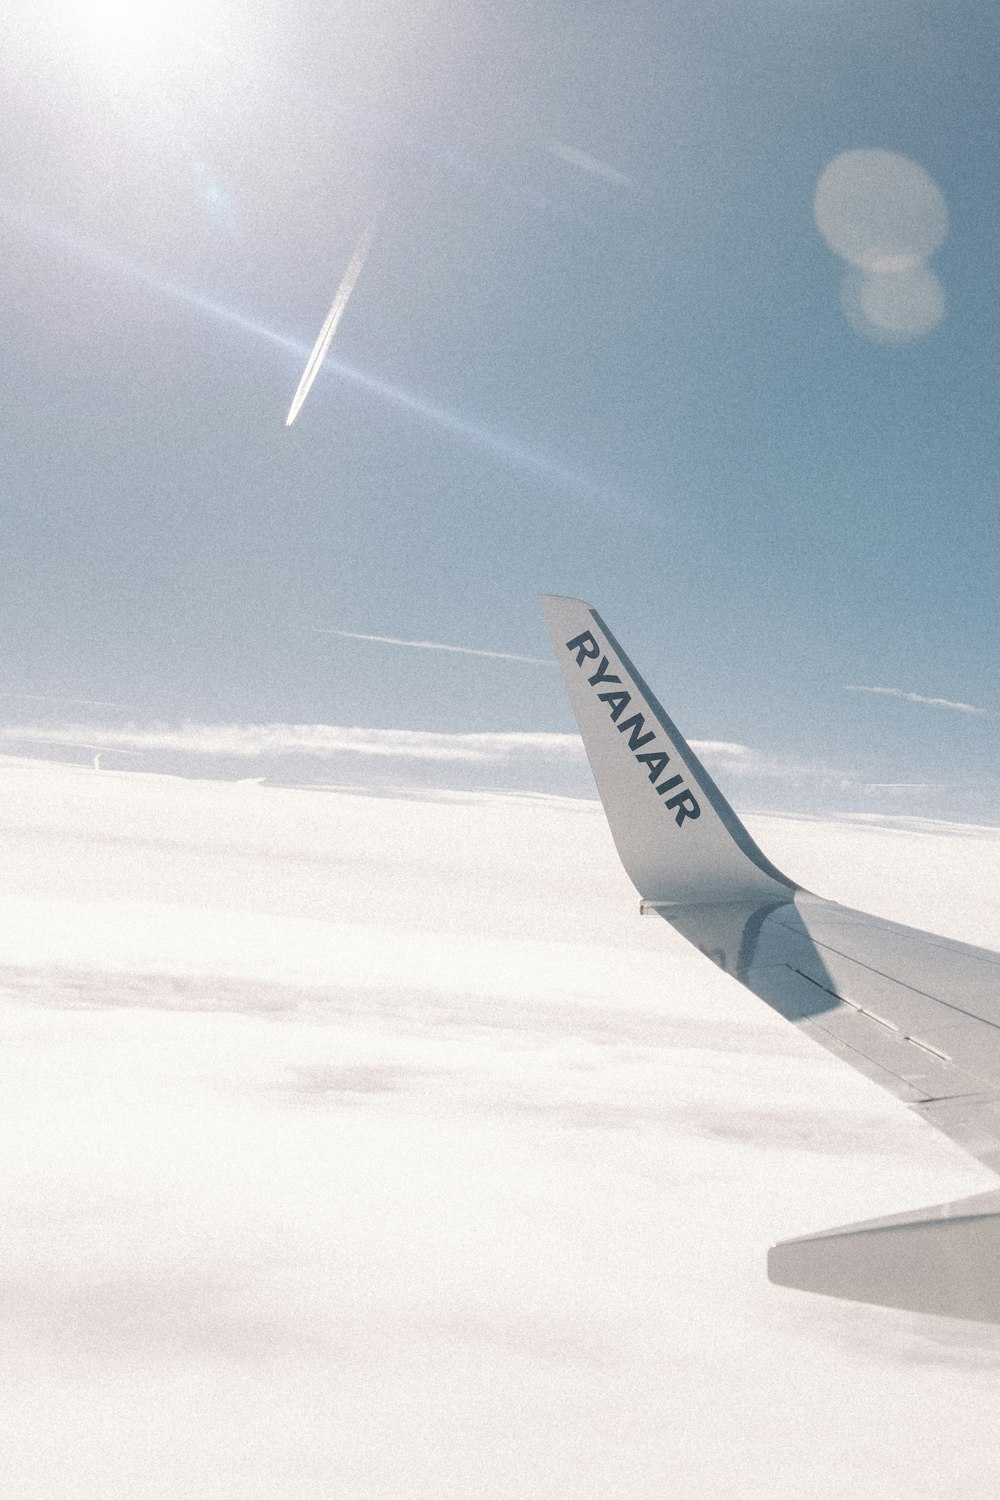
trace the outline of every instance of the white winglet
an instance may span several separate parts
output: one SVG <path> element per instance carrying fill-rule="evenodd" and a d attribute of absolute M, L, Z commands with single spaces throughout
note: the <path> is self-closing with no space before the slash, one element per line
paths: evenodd
<path fill-rule="evenodd" d="M 723 969 L 821 1045 L 899 1098 L 994 1171 L 1000 1172 L 1000 954 L 892 923 L 810 894 L 787 879 L 766 859 L 594 610 L 578 600 L 549 597 L 543 608 L 615 843 L 627 872 L 652 909 Z M 776 1245 L 769 1256 L 770 1278 L 781 1285 L 927 1313 L 1000 1322 L 1000 1194 L 989 1195 L 807 1236 Z"/>
<path fill-rule="evenodd" d="M 543 595 L 541 605 L 615 843 L 624 866 L 646 904 L 685 905 L 789 900 L 797 887 L 767 860 L 594 609 L 580 600 Z"/>

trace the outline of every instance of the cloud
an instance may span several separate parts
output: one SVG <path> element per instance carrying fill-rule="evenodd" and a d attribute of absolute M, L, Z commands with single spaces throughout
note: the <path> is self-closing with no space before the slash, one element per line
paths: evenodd
<path fill-rule="evenodd" d="M 518 662 L 548 668 L 557 666 L 553 659 L 542 659 L 520 654 L 427 641 L 391 637 L 385 635 L 354 632 L 332 627 L 311 625 L 307 627 L 315 632 L 355 640 L 397 646 Z"/>
<path fill-rule="evenodd" d="M 724 771 L 728 776 L 761 778 L 795 782 L 812 781 L 847 789 L 855 784 L 854 776 L 842 769 L 826 765 L 820 762 L 807 762 L 781 757 L 740 743 L 715 740 L 691 740 L 691 747 L 706 763 L 710 771 Z"/>
<path fill-rule="evenodd" d="M 159 777 L 119 778 L 6 761 L 0 775 L 13 826 L 0 844 L 0 913 L 5 940 L 0 1017 L 0 1187 L 5 1207 L 0 1269 L 6 1494 L 101 1500 L 135 1494 L 153 1464 L 161 1493 L 241 1496 L 405 1495 L 494 1494 L 559 1493 L 569 1499 L 723 1494 L 737 1466 L 746 1500 L 840 1492 L 866 1500 L 900 1494 L 899 1473 L 919 1469 L 927 1494 L 949 1494 L 959 1448 L 966 1488 L 991 1493 L 990 1390 L 965 1328 L 783 1291 L 766 1282 L 765 1247 L 777 1238 L 975 1192 L 981 1172 L 889 1096 L 808 1042 L 657 921 L 640 921 L 599 811 L 591 804 L 487 797 L 454 805 L 253 789 Z M 925 901 L 980 942 L 1000 933 L 989 893 L 1000 865 L 998 831 L 979 840 L 808 820 L 759 819 L 753 832 L 784 867 L 793 848 L 836 877 L 830 894 L 853 901 L 872 888 L 901 920 L 920 920 Z M 927 1419 L 925 1352 L 934 1359 L 935 1400 L 948 1411 L 948 1443 Z M 751 747 L 715 741 L 716 752 L 752 764 Z"/>
<path fill-rule="evenodd" d="M 18 693 L 14 692 L 1 692 L 0 699 L 27 702 L 59 704 L 75 704 L 87 707 L 101 707 L 120 708 L 123 704 L 110 700 L 97 700 L 67 696 Z"/>
<path fill-rule="evenodd" d="M 629 177 L 586 152 L 555 139 L 550 139 L 545 142 L 548 152 L 566 164 L 618 186 L 631 188 L 635 185 Z"/>
<path fill-rule="evenodd" d="M 864 792 L 869 793 L 884 791 L 895 793 L 904 793 L 916 791 L 941 790 L 949 783 L 931 782 L 870 782 L 862 784 Z"/>
<path fill-rule="evenodd" d="M 23 723 L 0 727 L 0 749 L 15 757 L 50 752 L 56 759 L 91 757 L 97 769 L 124 771 L 133 769 L 189 775 L 266 778 L 276 783 L 311 785 L 330 781 L 375 786 L 388 780 L 403 780 L 413 792 L 432 783 L 441 796 L 486 783 L 576 797 L 594 795 L 581 738 L 574 732 L 528 731 L 463 732 L 291 723 L 128 723 L 109 726 L 91 722 Z M 842 768 L 770 753 L 742 743 L 713 739 L 693 739 L 690 747 L 732 795 L 765 799 L 833 800 L 839 805 L 845 794 L 865 797 L 864 806 L 871 807 L 871 791 L 862 792 L 859 778 Z"/>
<path fill-rule="evenodd" d="M 582 754 L 581 742 L 574 734 L 535 732 L 443 732 L 301 724 L 207 724 L 185 723 L 175 726 L 160 724 L 145 726 L 133 724 L 115 728 L 81 724 L 58 726 L 13 726 L 0 729 L 0 743 L 82 747 L 93 750 L 180 752 L 202 756 L 251 758 L 293 754 L 330 758 L 345 754 L 444 761 L 499 763 L 527 753 L 562 759 Z"/>
<path fill-rule="evenodd" d="M 331 761 L 344 756 L 489 766 L 533 763 L 537 765 L 584 763 L 583 743 L 577 734 L 545 731 L 457 732 L 299 724 L 188 724 L 161 724 L 108 727 L 83 723 L 57 725 L 17 725 L 0 728 L 0 744 L 60 747 L 126 754 L 156 753 L 249 760 L 281 756 L 299 756 Z M 818 782 L 843 787 L 853 785 L 853 778 L 836 768 L 777 757 L 736 742 L 697 739 L 689 742 L 697 755 L 704 758 L 710 770 L 736 777 Z"/>
<path fill-rule="evenodd" d="M 977 715 L 985 715 L 987 710 L 963 702 L 948 700 L 943 698 L 927 696 L 892 687 L 873 686 L 849 684 L 844 686 L 844 691 L 866 693 L 892 697 L 930 706 L 941 707 Z"/>

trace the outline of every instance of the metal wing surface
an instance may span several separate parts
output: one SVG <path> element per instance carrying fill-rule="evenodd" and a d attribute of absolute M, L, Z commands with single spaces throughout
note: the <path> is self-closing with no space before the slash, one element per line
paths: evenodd
<path fill-rule="evenodd" d="M 917 1112 L 989 1166 L 1000 1173 L 1000 955 L 889 922 L 797 890 L 784 902 L 671 907 L 657 903 L 648 904 L 717 964 L 822 1045 L 915 1108 Z"/>
<path fill-rule="evenodd" d="M 616 846 L 646 912 L 661 917 L 729 974 L 816 1041 L 895 1095 L 990 1168 L 1000 1173 L 1000 954 L 903 926 L 810 894 L 778 870 L 763 854 L 595 610 L 581 601 L 548 596 L 541 604 Z M 789 1285 L 895 1306 L 1000 1321 L 1000 1195 L 993 1195 L 787 1242 L 771 1250 L 771 1278 Z"/>

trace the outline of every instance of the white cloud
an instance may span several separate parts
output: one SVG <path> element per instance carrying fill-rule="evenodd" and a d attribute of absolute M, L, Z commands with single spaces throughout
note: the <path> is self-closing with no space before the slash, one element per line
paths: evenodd
<path fill-rule="evenodd" d="M 552 155 L 570 166 L 618 186 L 630 188 L 635 187 L 632 179 L 606 163 L 586 152 L 551 137 L 546 143 L 547 148 Z"/>
<path fill-rule="evenodd" d="M 754 753 L 751 748 L 740 743 L 717 740 L 693 740 L 692 747 L 700 754 L 713 756 L 741 765 L 745 764 L 753 757 Z"/>
<path fill-rule="evenodd" d="M 863 789 L 867 794 L 882 791 L 905 793 L 913 791 L 923 791 L 943 789 L 947 784 L 931 782 L 871 782 L 863 784 Z"/>
<path fill-rule="evenodd" d="M 70 704 L 74 704 L 86 707 L 96 707 L 119 708 L 124 706 L 119 702 L 108 700 L 97 700 L 67 696 L 44 695 L 13 692 L 1 692 L 0 700 L 11 700 L 25 702 L 57 704 L 63 706 Z"/>
<path fill-rule="evenodd" d="M 845 691 L 864 693 L 887 696 L 930 706 L 941 707 L 977 715 L 985 714 L 986 710 L 963 702 L 948 700 L 943 698 L 927 696 L 892 687 L 873 686 L 850 684 L 843 687 Z"/>
<path fill-rule="evenodd" d="M 761 751 L 740 743 L 712 740 L 692 740 L 691 747 L 706 763 L 709 769 L 724 772 L 727 776 L 752 778 L 796 783 L 813 782 L 845 789 L 855 785 L 854 777 L 843 770 L 817 762 L 806 762 Z"/>
<path fill-rule="evenodd" d="M 959 1450 L 964 1488 L 989 1494 L 995 1472 L 990 1381 L 998 1335 L 781 1291 L 765 1281 L 765 1248 L 774 1238 L 977 1190 L 981 1172 L 893 1100 L 803 1039 L 654 919 L 639 920 L 598 807 L 575 801 L 520 802 L 484 795 L 449 805 L 0 763 L 0 934 L 0 1190 L 4 1203 L 0 1409 L 4 1500 L 126 1500 L 137 1493 L 227 1495 L 250 1499 L 463 1494 L 558 1494 L 564 1500 L 728 1494 L 738 1470 L 741 1496 L 902 1498 L 916 1471 L 928 1495 L 949 1493 Z M 1000 915 L 984 894 L 1000 882 L 1000 834 L 756 818 L 752 832 L 779 864 L 843 900 L 890 899 L 890 914 L 1000 941 Z"/>
<path fill-rule="evenodd" d="M 61 746 L 78 746 L 89 750 L 168 751 L 201 756 L 252 758 L 280 755 L 303 755 L 322 758 L 350 755 L 487 763 L 503 762 L 524 754 L 563 759 L 583 753 L 578 737 L 571 734 L 532 732 L 457 733 L 300 724 L 182 724 L 127 725 L 117 728 L 86 724 L 8 726 L 0 730 L 0 743 Z"/>
<path fill-rule="evenodd" d="M 71 747 L 97 752 L 182 754 L 186 756 L 251 760 L 292 756 L 334 761 L 348 756 L 386 760 L 441 762 L 479 766 L 583 764 L 586 756 L 578 734 L 540 731 L 482 732 L 448 732 L 300 724 L 162 724 L 109 727 L 81 722 L 53 726 L 24 724 L 0 728 L 0 745 Z M 848 775 L 831 767 L 781 758 L 732 741 L 692 739 L 691 747 L 711 769 L 733 776 L 795 782 L 809 781 L 844 787 L 854 784 Z"/>
<path fill-rule="evenodd" d="M 322 634 L 327 634 L 353 640 L 478 657 L 516 662 L 549 668 L 557 667 L 553 659 L 542 659 L 520 654 L 443 643 L 392 637 L 384 635 L 355 632 L 329 627 L 310 625 L 309 629 Z"/>

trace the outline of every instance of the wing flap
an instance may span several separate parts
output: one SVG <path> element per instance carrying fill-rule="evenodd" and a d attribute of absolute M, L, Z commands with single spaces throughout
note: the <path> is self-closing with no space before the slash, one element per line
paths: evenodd
<path fill-rule="evenodd" d="M 981 1093 L 982 1082 L 947 1060 L 853 1007 L 845 1004 L 804 1025 L 803 1029 L 824 1045 L 833 1039 L 907 1085 L 922 1101 Z"/>
<path fill-rule="evenodd" d="M 873 1058 L 860 1051 L 835 1034 L 810 1022 L 802 1022 L 799 1029 L 840 1060 L 908 1105 L 928 1103 L 928 1096 L 918 1088 L 883 1066 Z"/>
<path fill-rule="evenodd" d="M 995 1091 L 975 1096 L 967 1096 L 955 1099 L 936 1100 L 914 1106 L 914 1111 L 978 1160 L 1000 1174 L 1000 1098 Z"/>
<path fill-rule="evenodd" d="M 988 1019 L 920 992 L 863 962 L 867 922 L 865 915 L 801 892 L 785 902 L 650 907 L 727 972 L 831 1052 L 909 1104 L 983 1095 L 1000 1084 L 1000 1029 Z M 966 1003 L 986 1013 L 995 1005 L 990 968 L 978 967 L 979 992 L 965 986 Z M 850 958 L 816 940 L 815 934 L 850 926 L 855 957 Z M 915 968 L 922 933 L 893 927 L 892 939 L 906 945 L 909 973 Z M 891 963 L 884 923 L 871 918 L 871 947 L 878 962 Z"/>
<path fill-rule="evenodd" d="M 1000 1076 L 1000 1032 L 971 1018 L 962 1018 L 959 1022 L 947 1016 L 941 1024 L 931 1024 L 916 1040 L 925 1040 L 940 1049 L 956 1065 L 989 1084 L 995 1085 Z"/>

